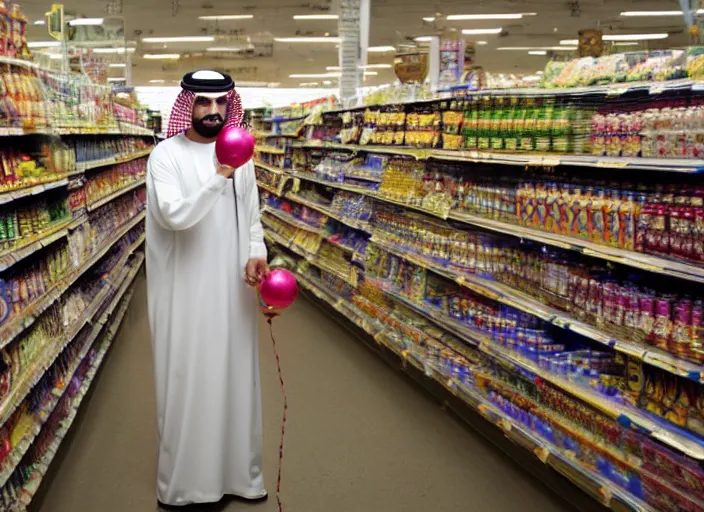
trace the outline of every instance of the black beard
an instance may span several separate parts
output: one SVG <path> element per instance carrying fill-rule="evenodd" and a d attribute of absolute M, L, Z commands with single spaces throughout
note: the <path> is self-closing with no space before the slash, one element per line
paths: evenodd
<path fill-rule="evenodd" d="M 205 138 L 215 138 L 220 132 L 224 126 L 224 121 L 219 114 L 209 115 L 197 120 L 192 118 L 192 126 L 195 132 L 201 136 Z M 215 120 L 219 121 L 219 124 L 215 126 L 207 126 L 202 123 L 206 120 Z"/>

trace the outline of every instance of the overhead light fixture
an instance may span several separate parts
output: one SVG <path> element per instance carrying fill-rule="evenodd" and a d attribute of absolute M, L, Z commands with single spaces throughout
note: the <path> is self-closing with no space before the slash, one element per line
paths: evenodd
<path fill-rule="evenodd" d="M 69 26 L 92 26 L 99 25 L 103 24 L 104 20 L 103 18 L 79 18 L 68 21 Z"/>
<path fill-rule="evenodd" d="M 547 51 L 545 50 L 532 50 L 527 52 L 530 55 L 543 56 L 547 55 Z"/>
<path fill-rule="evenodd" d="M 448 15 L 446 19 L 449 21 L 456 21 L 479 20 L 496 20 L 517 19 L 521 19 L 524 15 L 521 13 L 510 13 L 508 14 L 470 14 L 452 15 Z"/>
<path fill-rule="evenodd" d="M 176 53 L 177 54 L 145 54 L 142 56 L 144 59 L 155 60 L 176 60 L 180 58 L 180 54 Z"/>
<path fill-rule="evenodd" d="M 324 80 L 323 83 L 325 85 L 331 85 L 332 83 L 332 81 L 328 80 Z"/>
<path fill-rule="evenodd" d="M 127 51 L 129 53 L 133 53 L 137 50 L 134 48 L 126 48 L 104 47 L 102 48 L 93 48 L 92 51 L 99 54 L 123 54 Z"/>
<path fill-rule="evenodd" d="M 373 46 L 367 48 L 367 52 L 370 53 L 378 53 L 395 52 L 396 48 L 392 46 Z"/>
<path fill-rule="evenodd" d="M 362 70 L 363 69 L 391 69 L 393 66 L 390 64 L 367 64 L 369 65 L 360 66 Z"/>
<path fill-rule="evenodd" d="M 649 33 L 645 34 L 632 34 L 610 35 L 605 35 L 601 38 L 606 41 L 633 41 L 654 40 L 658 40 L 665 39 L 669 37 L 669 33 Z"/>
<path fill-rule="evenodd" d="M 254 15 L 212 15 L 210 16 L 199 16 L 199 20 L 210 21 L 217 21 L 234 20 L 238 20 L 253 19 Z"/>
<path fill-rule="evenodd" d="M 122 82 L 126 81 L 126 78 L 124 77 L 110 77 L 106 80 L 108 80 L 108 82 Z"/>
<path fill-rule="evenodd" d="M 212 47 L 206 48 L 206 52 L 242 52 L 247 51 L 253 48 L 252 44 L 247 46 L 233 47 Z"/>
<path fill-rule="evenodd" d="M 423 21 L 431 23 L 435 21 L 437 19 L 434 17 L 425 17 L 424 16 Z"/>
<path fill-rule="evenodd" d="M 293 18 L 295 20 L 335 20 L 339 19 L 339 16 L 335 14 L 314 14 L 310 15 L 294 15 Z"/>
<path fill-rule="evenodd" d="M 678 10 L 668 10 L 666 11 L 629 11 L 621 12 L 619 16 L 626 17 L 657 17 L 678 16 L 682 16 L 684 11 Z"/>
<path fill-rule="evenodd" d="M 577 46 L 553 46 L 549 47 L 500 47 L 496 49 L 499 51 L 539 51 L 543 50 L 548 51 L 574 51 L 578 49 Z"/>
<path fill-rule="evenodd" d="M 488 42 L 486 41 L 480 40 L 482 41 L 476 41 L 475 43 L 476 45 L 480 45 L 482 46 L 484 45 L 488 45 Z"/>
<path fill-rule="evenodd" d="M 214 36 L 180 36 L 178 37 L 147 37 L 142 39 L 142 42 L 147 43 L 161 43 L 184 42 L 214 42 Z"/>
<path fill-rule="evenodd" d="M 502 32 L 503 28 L 492 28 L 488 29 L 463 29 L 462 32 L 465 35 L 479 35 L 498 34 Z"/>
<path fill-rule="evenodd" d="M 520 13 L 524 16 L 536 16 L 539 14 L 535 12 L 528 12 L 526 13 Z"/>
<path fill-rule="evenodd" d="M 428 42 L 432 41 L 433 37 L 434 36 L 419 36 L 414 38 L 414 40 L 417 42 Z"/>
<path fill-rule="evenodd" d="M 613 46 L 623 47 L 630 46 L 638 46 L 639 43 L 634 41 L 632 42 L 613 42 Z"/>
<path fill-rule="evenodd" d="M 327 66 L 326 69 L 326 71 L 340 71 L 341 69 L 341 67 L 337 66 Z"/>
<path fill-rule="evenodd" d="M 28 42 L 27 45 L 28 48 L 42 48 L 57 47 L 61 45 L 62 44 L 58 41 L 37 41 L 33 42 Z"/>
<path fill-rule="evenodd" d="M 45 20 L 38 20 L 34 22 L 33 25 L 44 25 L 46 24 Z"/>
<path fill-rule="evenodd" d="M 307 79 L 322 78 L 341 78 L 341 72 L 328 72 L 326 73 L 302 74 L 293 74 L 289 75 L 289 78 Z M 379 74 L 373 71 L 364 71 L 363 74 L 365 76 L 375 76 Z"/>
<path fill-rule="evenodd" d="M 153 79 L 148 81 L 150 82 L 148 83 L 163 83 L 166 81 L 162 79 Z"/>
<path fill-rule="evenodd" d="M 275 42 L 288 43 L 330 43 L 337 44 L 341 42 L 341 38 L 337 37 L 285 37 L 283 38 L 274 38 Z"/>
<path fill-rule="evenodd" d="M 293 74 L 289 75 L 289 78 L 297 78 L 301 79 L 312 78 L 324 78 L 339 77 L 341 73 L 321 73 L 317 74 Z"/>
<path fill-rule="evenodd" d="M 111 68 L 126 68 L 126 64 L 124 63 L 112 63 L 108 65 Z"/>
<path fill-rule="evenodd" d="M 574 46 L 579 44 L 579 41 L 576 39 L 570 39 L 568 40 L 561 40 L 559 44 L 561 45 L 565 45 Z"/>

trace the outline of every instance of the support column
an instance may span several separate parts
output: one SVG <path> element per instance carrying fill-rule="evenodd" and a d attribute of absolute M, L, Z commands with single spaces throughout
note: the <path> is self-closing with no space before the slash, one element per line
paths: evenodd
<path fill-rule="evenodd" d="M 369 36 L 369 26 L 370 0 L 340 0 L 340 14 L 338 24 L 338 33 L 341 40 L 339 51 L 339 59 L 340 75 L 339 82 L 340 98 L 344 100 L 354 97 L 357 93 L 358 88 L 362 86 L 363 80 L 363 67 L 366 63 L 366 59 Z"/>

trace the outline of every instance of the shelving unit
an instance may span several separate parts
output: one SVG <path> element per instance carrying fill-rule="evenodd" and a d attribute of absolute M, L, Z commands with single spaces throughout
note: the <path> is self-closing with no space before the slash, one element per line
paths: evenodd
<path fill-rule="evenodd" d="M 81 80 L 81 87 L 92 88 L 91 101 L 102 102 L 71 116 L 36 119 L 36 112 L 45 112 L 39 105 L 30 121 L 20 109 L 17 119 L 9 119 L 10 127 L 0 127 L 0 137 L 8 137 L 6 146 L 0 145 L 5 163 L 14 173 L 15 160 L 30 169 L 11 175 L 6 170 L 0 186 L 0 362 L 0 510 L 25 510 L 33 498 L 106 355 L 129 304 L 135 279 L 143 266 L 146 160 L 154 145 L 154 134 L 144 127 L 118 121 L 113 114 L 110 89 L 91 84 L 79 75 L 46 75 L 34 64 L 0 57 L 8 73 L 15 67 L 34 73 L 32 80 L 55 80 L 43 84 L 37 102 L 50 101 L 54 86 L 62 81 Z M 32 147 L 38 133 L 51 154 L 35 159 L 20 148 Z"/>
<path fill-rule="evenodd" d="M 631 208 L 629 183 L 641 181 L 648 190 L 671 191 L 687 215 L 700 208 L 693 198 L 704 159 L 656 158 L 554 153 L 441 149 L 445 132 L 443 113 L 464 99 L 437 100 L 322 112 L 322 122 L 346 129 L 371 110 L 424 114 L 440 121 L 425 128 L 437 134 L 436 147 L 419 148 L 279 138 L 275 155 L 267 147 L 255 155 L 266 237 L 271 249 L 292 262 L 301 286 L 372 338 L 377 348 L 422 382 L 431 383 L 502 430 L 506 437 L 533 453 L 538 462 L 555 469 L 604 505 L 615 510 L 657 511 L 662 500 L 679 501 L 683 510 L 704 510 L 704 495 L 667 471 L 684 471 L 692 481 L 704 478 L 704 431 L 696 429 L 704 414 L 697 402 L 704 394 L 704 372 L 697 339 L 704 341 L 704 325 L 698 324 L 700 301 L 704 301 L 704 266 L 690 256 L 622 246 L 618 236 L 609 241 L 590 225 L 608 214 L 603 198 L 616 197 L 634 238 L 643 230 L 643 203 Z M 471 93 L 472 97 L 541 97 L 556 101 L 563 96 L 602 95 L 614 111 L 633 94 L 700 94 L 701 83 L 680 81 L 661 84 L 632 84 L 564 91 L 530 90 Z M 588 198 L 581 203 L 565 198 L 563 204 L 589 212 L 590 232 L 561 232 L 534 222 L 524 209 L 529 200 L 535 212 L 548 196 L 535 196 L 543 181 L 565 183 L 561 192 Z M 642 302 L 635 325 L 626 323 L 633 306 L 625 306 L 613 291 Z M 653 331 L 647 304 L 653 304 L 653 322 L 665 331 Z M 380 178 L 361 181 L 373 166 Z M 673 224 L 684 214 L 666 206 L 657 211 L 674 211 Z M 339 270 L 342 257 L 354 280 Z M 364 130 L 373 125 L 371 114 L 364 122 Z"/>

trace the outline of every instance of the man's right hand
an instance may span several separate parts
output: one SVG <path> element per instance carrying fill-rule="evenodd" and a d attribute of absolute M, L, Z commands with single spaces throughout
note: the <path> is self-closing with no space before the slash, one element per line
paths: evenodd
<path fill-rule="evenodd" d="M 234 173 L 236 169 L 228 165 L 224 165 L 220 164 L 217 170 L 218 174 L 226 178 L 231 178 Z"/>

